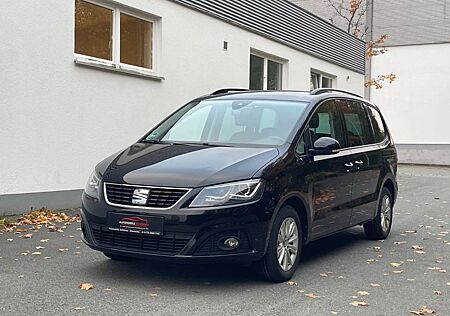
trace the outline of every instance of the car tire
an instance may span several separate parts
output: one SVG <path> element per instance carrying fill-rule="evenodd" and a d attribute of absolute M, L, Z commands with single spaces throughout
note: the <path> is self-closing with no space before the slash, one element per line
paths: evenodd
<path fill-rule="evenodd" d="M 119 255 L 103 252 L 104 255 L 110 259 L 114 261 L 133 261 L 133 258 Z"/>
<path fill-rule="evenodd" d="M 301 255 L 302 245 L 302 232 L 300 219 L 296 211 L 292 206 L 286 205 L 281 208 L 275 219 L 271 231 L 267 251 L 264 257 L 259 263 L 261 269 L 266 279 L 273 282 L 283 282 L 289 280 L 294 274 L 298 264 Z M 296 251 L 295 258 L 293 261 L 291 256 L 296 245 Z M 291 235 L 286 234 L 288 228 L 293 231 Z M 292 242 L 288 243 L 290 239 Z M 295 237 L 297 242 L 294 241 Z"/>
<path fill-rule="evenodd" d="M 385 187 L 383 187 L 380 196 L 378 203 L 377 214 L 375 218 L 371 221 L 364 224 L 364 230 L 366 235 L 368 239 L 375 240 L 382 240 L 387 238 L 390 232 L 392 226 L 393 212 L 393 198 L 391 192 Z"/>

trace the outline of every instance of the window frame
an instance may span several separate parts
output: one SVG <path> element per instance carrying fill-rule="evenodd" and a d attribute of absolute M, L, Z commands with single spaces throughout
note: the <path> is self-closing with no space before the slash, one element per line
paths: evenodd
<path fill-rule="evenodd" d="M 112 59 L 110 60 L 87 55 L 81 54 L 75 52 L 75 33 L 76 29 L 75 18 L 73 22 L 73 46 L 74 62 L 78 64 L 90 66 L 117 71 L 135 75 L 139 75 L 156 79 L 163 80 L 164 78 L 159 74 L 160 70 L 160 57 L 161 27 L 161 18 L 153 14 L 126 6 L 107 1 L 97 0 L 81 0 L 88 3 L 112 10 L 112 44 L 111 53 Z M 152 68 L 148 68 L 122 63 L 120 59 L 120 29 L 121 15 L 122 13 L 141 20 L 152 23 Z M 75 13 L 76 0 L 74 0 L 73 3 Z"/>
<path fill-rule="evenodd" d="M 311 68 L 310 71 L 310 81 L 311 81 L 313 74 L 318 76 L 318 82 L 319 86 L 316 88 L 311 87 L 312 91 L 314 89 L 319 89 L 323 88 L 323 78 L 329 79 L 331 82 L 331 87 L 326 87 L 331 89 L 334 88 L 336 85 L 336 76 L 329 74 L 326 73 L 313 68 Z"/>
<path fill-rule="evenodd" d="M 264 59 L 263 74 L 263 90 L 268 90 L 268 67 L 269 61 L 277 63 L 281 65 L 281 76 L 280 89 L 277 90 L 283 90 L 283 87 L 286 85 L 287 77 L 285 74 L 286 64 L 287 66 L 287 60 L 281 58 L 273 55 L 262 52 L 258 50 L 251 49 L 249 55 L 249 62 L 250 62 L 251 55 Z M 249 64 L 249 81 L 248 86 L 250 87 L 251 82 L 250 78 L 251 74 L 250 69 L 251 65 Z M 276 91 L 275 89 L 271 91 Z"/>

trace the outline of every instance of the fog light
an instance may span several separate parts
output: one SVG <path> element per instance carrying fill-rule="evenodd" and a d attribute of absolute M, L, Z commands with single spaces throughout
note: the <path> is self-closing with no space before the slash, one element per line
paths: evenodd
<path fill-rule="evenodd" d="M 227 237 L 222 239 L 219 242 L 219 247 L 224 250 L 233 250 L 239 247 L 240 243 L 240 242 L 239 238 L 235 237 Z"/>

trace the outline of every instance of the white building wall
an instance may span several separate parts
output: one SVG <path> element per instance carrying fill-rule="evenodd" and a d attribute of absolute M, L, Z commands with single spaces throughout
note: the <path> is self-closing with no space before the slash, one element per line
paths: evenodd
<path fill-rule="evenodd" d="M 385 55 L 375 57 L 372 61 L 372 76 L 394 72 L 397 76 L 397 80 L 392 84 L 385 84 L 384 88 L 380 90 L 371 89 L 371 100 L 381 108 L 400 151 L 400 158 L 401 162 L 436 164 L 450 164 L 450 105 L 448 101 L 448 96 L 450 72 L 450 43 L 445 44 L 418 45 L 390 47 Z"/>
<path fill-rule="evenodd" d="M 0 23 L 0 58 L 1 62 L 0 81 L 0 118 L 1 122 L 0 139 L 0 195 L 22 193 L 81 189 L 96 163 L 111 154 L 131 144 L 164 117 L 190 99 L 223 87 L 248 87 L 249 75 L 249 54 L 251 48 L 266 52 L 286 60 L 284 89 L 309 90 L 311 67 L 336 76 L 336 87 L 353 91 L 362 94 L 364 79 L 362 75 L 316 58 L 214 18 L 166 0 L 130 0 L 118 2 L 161 17 L 162 32 L 160 74 L 166 79 L 161 81 L 110 72 L 74 64 L 73 46 L 74 22 L 74 1 L 66 0 L 27 1 L 23 0 L 1 0 L 0 5 L 1 18 Z M 225 39 L 230 42 L 228 51 L 223 50 L 222 43 Z"/>

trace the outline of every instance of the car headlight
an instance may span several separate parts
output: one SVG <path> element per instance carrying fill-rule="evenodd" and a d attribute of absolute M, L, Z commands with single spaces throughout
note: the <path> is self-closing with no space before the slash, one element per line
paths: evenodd
<path fill-rule="evenodd" d="M 84 192 L 93 198 L 99 199 L 99 196 L 100 178 L 95 171 L 94 171 L 89 178 L 89 179 L 85 187 L 85 188 Z"/>
<path fill-rule="evenodd" d="M 207 187 L 201 191 L 190 205 L 190 207 L 202 207 L 221 206 L 228 205 L 245 203 L 258 200 L 261 195 L 262 180 L 258 179 L 256 180 L 250 180 L 226 184 Z"/>

